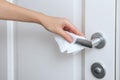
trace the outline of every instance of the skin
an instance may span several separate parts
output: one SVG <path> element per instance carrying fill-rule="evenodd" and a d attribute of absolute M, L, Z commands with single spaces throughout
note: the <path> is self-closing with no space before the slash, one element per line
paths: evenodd
<path fill-rule="evenodd" d="M 28 22 L 36 23 L 41 25 L 46 29 L 51 32 L 55 33 L 59 35 L 65 39 L 69 42 L 72 42 L 73 40 L 71 36 L 66 33 L 66 31 L 71 32 L 78 35 L 83 36 L 83 34 L 79 31 L 78 30 L 70 21 L 64 18 L 55 17 L 46 15 L 40 12 L 33 11 L 22 7 L 16 5 L 8 2 L 4 0 L 0 0 L 0 19 L 3 20 L 11 20 L 15 21 Z"/>

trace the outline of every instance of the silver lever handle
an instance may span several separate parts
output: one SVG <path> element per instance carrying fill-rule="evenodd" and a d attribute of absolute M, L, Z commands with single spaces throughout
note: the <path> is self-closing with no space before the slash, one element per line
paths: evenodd
<path fill-rule="evenodd" d="M 94 47 L 100 49 L 104 47 L 106 43 L 105 39 L 104 38 L 101 33 L 96 33 L 92 35 L 91 40 L 83 39 L 77 39 L 75 43 L 78 44 L 82 45 L 89 48 L 93 48 Z"/>

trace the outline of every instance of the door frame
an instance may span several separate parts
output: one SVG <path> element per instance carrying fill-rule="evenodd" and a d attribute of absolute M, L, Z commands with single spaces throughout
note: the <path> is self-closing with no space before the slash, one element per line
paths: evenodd
<path fill-rule="evenodd" d="M 14 60 L 15 56 L 14 58 L 15 55 L 14 50 L 15 52 L 14 47 L 14 32 L 15 32 L 14 28 L 15 24 L 14 26 L 15 22 L 13 21 L 6 21 L 7 25 L 7 80 L 15 80 L 15 67 L 14 62 L 15 64 L 15 58 Z M 11 3 L 14 3 L 15 0 L 5 0 Z"/>
<path fill-rule="evenodd" d="M 116 0 L 116 80 L 119 80 L 120 78 L 120 0 Z"/>

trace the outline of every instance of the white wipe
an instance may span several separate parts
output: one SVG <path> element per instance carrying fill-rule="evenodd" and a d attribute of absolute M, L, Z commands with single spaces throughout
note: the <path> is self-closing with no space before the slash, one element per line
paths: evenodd
<path fill-rule="evenodd" d="M 62 53 L 69 53 L 67 54 L 72 53 L 77 53 L 84 49 L 85 47 L 79 44 L 77 44 L 75 43 L 76 39 L 81 38 L 79 39 L 83 38 L 81 39 L 87 39 L 85 37 L 79 36 L 72 33 L 66 32 L 73 37 L 73 42 L 71 43 L 67 42 L 65 39 L 58 35 L 55 36 L 55 39 L 58 45 L 61 52 Z"/>

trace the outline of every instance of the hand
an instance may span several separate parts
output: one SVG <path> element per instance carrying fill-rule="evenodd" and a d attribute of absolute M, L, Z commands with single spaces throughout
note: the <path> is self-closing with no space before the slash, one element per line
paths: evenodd
<path fill-rule="evenodd" d="M 70 23 L 67 19 L 63 18 L 60 18 L 56 17 L 46 16 L 43 20 L 41 24 L 49 31 L 50 31 L 59 35 L 65 39 L 69 42 L 72 42 L 73 40 L 73 39 L 70 35 L 66 33 L 66 31 L 71 32 L 80 36 L 82 36 L 84 35 L 80 32 L 79 31 L 72 23 L 71 25 L 71 21 Z"/>

